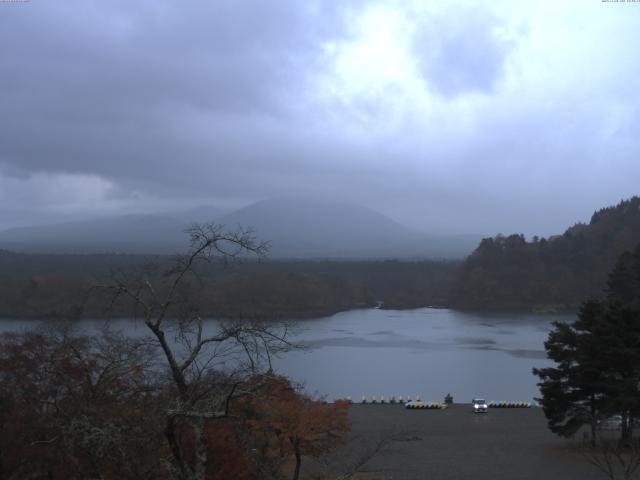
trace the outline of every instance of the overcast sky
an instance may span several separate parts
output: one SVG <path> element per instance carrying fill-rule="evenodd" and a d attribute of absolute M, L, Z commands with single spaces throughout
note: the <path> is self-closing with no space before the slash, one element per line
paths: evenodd
<path fill-rule="evenodd" d="M 160 211 L 205 204 L 231 208 L 273 196 L 308 194 L 342 199 L 370 206 L 406 224 L 434 233 L 520 233 L 550 235 L 578 221 L 587 221 L 592 211 L 640 192 L 640 3 L 615 3 L 598 0 L 508 1 L 251 1 L 59 1 L 0 2 L 0 228 L 94 215 Z"/>

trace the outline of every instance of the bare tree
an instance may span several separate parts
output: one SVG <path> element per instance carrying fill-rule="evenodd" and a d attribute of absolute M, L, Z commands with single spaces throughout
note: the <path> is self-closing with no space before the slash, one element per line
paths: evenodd
<path fill-rule="evenodd" d="M 600 435 L 594 445 L 591 443 L 585 443 L 582 447 L 582 452 L 588 462 L 605 475 L 611 480 L 623 479 L 628 480 L 640 477 L 637 474 L 640 467 L 640 443 L 634 440 L 630 443 L 613 438 L 606 438 Z"/>
<path fill-rule="evenodd" d="M 243 381 L 261 371 L 270 370 L 272 356 L 291 347 L 287 339 L 288 327 L 285 323 L 277 325 L 245 320 L 204 322 L 193 299 L 193 285 L 198 285 L 200 265 L 217 261 L 226 262 L 249 255 L 261 258 L 266 255 L 268 244 L 257 242 L 250 230 L 239 229 L 229 232 L 222 226 L 214 224 L 196 225 L 187 230 L 191 247 L 187 254 L 177 257 L 173 265 L 159 275 L 156 268 L 148 268 L 134 274 L 119 272 L 108 287 L 114 293 L 113 302 L 122 297 L 130 301 L 159 346 L 169 371 L 175 395 L 175 402 L 166 412 L 164 432 L 171 454 L 172 475 L 182 480 L 203 480 L 208 459 L 205 429 L 206 422 L 229 416 L 229 404 L 233 398 L 252 393 L 243 389 Z M 194 440 L 194 451 L 187 460 L 180 438 L 180 431 L 187 424 Z"/>
<path fill-rule="evenodd" d="M 330 452 L 318 459 L 321 472 L 315 477 L 319 480 L 333 478 L 337 480 L 348 480 L 362 474 L 374 474 L 379 472 L 370 468 L 370 463 L 375 459 L 386 454 L 396 443 L 401 442 L 415 441 L 420 439 L 415 432 L 401 429 L 386 429 L 374 435 L 353 435 L 342 448 L 335 452 Z"/>

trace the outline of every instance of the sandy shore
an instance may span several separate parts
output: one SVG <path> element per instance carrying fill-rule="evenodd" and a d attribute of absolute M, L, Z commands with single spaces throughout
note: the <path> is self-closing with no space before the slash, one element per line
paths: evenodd
<path fill-rule="evenodd" d="M 364 464 L 356 478 L 360 479 L 431 480 L 497 479 L 514 480 L 587 480 L 604 478 L 576 448 L 578 442 L 559 438 L 547 429 L 546 420 L 541 409 L 490 409 L 487 414 L 473 414 L 470 405 L 456 404 L 445 410 L 408 410 L 398 405 L 357 405 L 351 408 L 352 435 L 357 438 L 342 449 L 340 462 L 345 465 L 367 455 L 382 438 L 393 436 L 393 440 L 387 441 L 383 449 Z"/>

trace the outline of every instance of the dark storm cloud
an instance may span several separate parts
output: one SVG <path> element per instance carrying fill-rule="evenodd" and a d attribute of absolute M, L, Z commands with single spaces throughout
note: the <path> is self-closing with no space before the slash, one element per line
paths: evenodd
<path fill-rule="evenodd" d="M 599 4 L 586 7 L 534 4 L 522 8 L 500 0 L 484 4 L 425 2 L 259 2 L 85 1 L 0 3 L 0 216 L 0 228 L 65 213 L 113 213 L 166 208 L 168 203 L 244 202 L 288 194 L 336 197 L 370 205 L 402 221 L 435 232 L 524 233 L 551 234 L 578 220 L 587 220 L 592 210 L 638 192 L 640 95 L 632 80 L 640 75 L 635 20 L 640 9 L 615 10 Z M 373 11 L 377 12 L 365 33 L 355 28 Z"/>
<path fill-rule="evenodd" d="M 270 118 L 282 117 L 306 83 L 306 73 L 314 70 L 321 40 L 338 34 L 339 26 L 328 9 L 301 2 L 197 2 L 181 3 L 158 1 L 152 2 L 72 2 L 26 5 L 22 8 L 3 9 L 0 27 L 0 42 L 9 46 L 0 57 L 2 71 L 9 73 L 0 78 L 2 117 L 0 160 L 18 169 L 97 173 L 111 177 L 164 177 L 181 165 L 188 171 L 190 162 L 200 163 L 207 157 L 224 164 L 228 146 L 247 142 L 247 132 L 257 130 L 269 132 Z"/>

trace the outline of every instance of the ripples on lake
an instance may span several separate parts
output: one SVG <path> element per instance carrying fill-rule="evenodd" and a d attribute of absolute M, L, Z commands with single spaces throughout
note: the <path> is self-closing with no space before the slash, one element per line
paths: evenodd
<path fill-rule="evenodd" d="M 277 370 L 304 384 L 307 391 L 330 399 L 350 396 L 357 402 L 362 396 L 419 395 L 427 401 L 440 401 L 450 392 L 456 402 L 468 402 L 475 396 L 496 400 L 531 400 L 539 394 L 531 368 L 551 365 L 545 357 L 543 344 L 554 320 L 572 321 L 573 317 L 568 315 L 498 314 L 474 313 L 425 308 L 413 310 L 394 311 L 375 309 L 349 311 L 318 319 L 298 321 L 294 339 L 308 347 L 303 351 L 290 352 L 275 362 Z M 139 322 L 116 320 L 110 326 L 133 336 L 146 335 L 146 328 Z M 39 322 L 0 319 L 0 331 L 35 329 Z M 105 322 L 83 320 L 80 327 L 87 330 L 98 330 Z"/>

